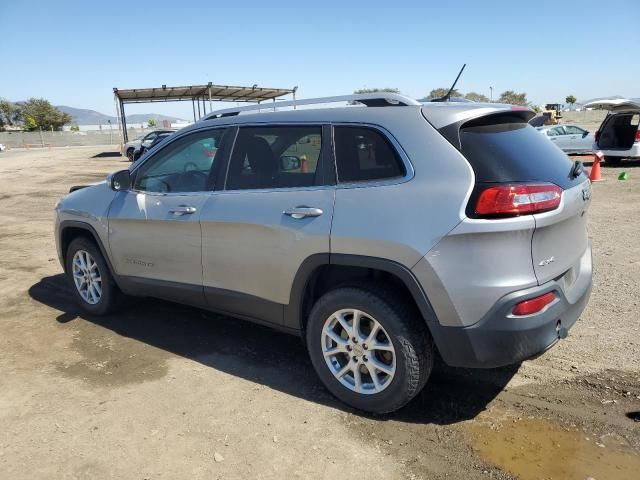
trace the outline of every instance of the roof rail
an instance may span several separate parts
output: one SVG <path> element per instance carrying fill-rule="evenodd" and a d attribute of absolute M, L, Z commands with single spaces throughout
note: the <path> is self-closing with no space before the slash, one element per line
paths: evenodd
<path fill-rule="evenodd" d="M 294 107 L 306 105 L 346 102 L 358 102 L 370 107 L 395 106 L 423 105 L 413 99 L 399 94 L 388 92 L 376 92 L 372 93 L 345 95 L 341 96 L 323 97 L 279 102 L 275 102 L 271 105 L 265 103 L 256 105 L 224 109 L 212 112 L 202 119 L 207 120 L 224 117 L 237 115 L 243 112 L 273 109 L 274 112 L 277 108 L 290 107 Z"/>

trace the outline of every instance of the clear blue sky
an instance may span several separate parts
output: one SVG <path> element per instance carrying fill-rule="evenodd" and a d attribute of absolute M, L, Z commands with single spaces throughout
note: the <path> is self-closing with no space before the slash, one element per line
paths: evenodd
<path fill-rule="evenodd" d="M 506 1 L 323 1 L 163 1 L 44 1 L 0 0 L 0 96 L 13 101 L 42 96 L 55 103 L 114 114 L 112 87 L 127 88 L 207 83 L 292 87 L 298 84 L 300 97 L 349 93 L 360 87 L 398 87 L 403 93 L 419 98 L 435 87 L 449 86 L 462 63 L 469 64 L 458 86 L 463 91 L 476 91 L 489 95 L 489 87 L 494 86 L 494 97 L 506 88 L 525 92 L 534 103 L 562 101 L 570 93 L 580 100 L 609 95 L 640 97 L 640 0 Z M 189 119 L 191 103 L 128 106 L 128 113 L 150 112 L 172 113 Z"/>

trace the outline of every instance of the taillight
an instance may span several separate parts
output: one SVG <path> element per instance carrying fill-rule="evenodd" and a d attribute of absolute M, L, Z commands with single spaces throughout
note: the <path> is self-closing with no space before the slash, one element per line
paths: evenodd
<path fill-rule="evenodd" d="M 598 129 L 595 133 L 595 142 L 598 142 L 601 134 L 601 131 L 599 130 Z"/>
<path fill-rule="evenodd" d="M 639 130 L 636 131 L 635 138 L 635 143 L 640 142 L 640 128 L 639 126 Z"/>
<path fill-rule="evenodd" d="M 556 296 L 554 292 L 548 292 L 548 293 L 517 303 L 513 309 L 511 314 L 518 316 L 530 315 L 539 312 L 556 299 Z"/>
<path fill-rule="evenodd" d="M 508 217 L 545 212 L 557 208 L 561 199 L 562 189 L 555 184 L 546 183 L 542 184 L 508 184 L 489 187 L 482 191 L 478 198 L 475 208 L 475 213 L 482 217 Z"/>

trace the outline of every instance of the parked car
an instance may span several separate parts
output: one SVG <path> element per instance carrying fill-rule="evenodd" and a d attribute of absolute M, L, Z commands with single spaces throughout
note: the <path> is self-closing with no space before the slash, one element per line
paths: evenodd
<path fill-rule="evenodd" d="M 6 146 L 4 144 L 0 144 L 0 152 L 2 152 L 6 150 Z"/>
<path fill-rule="evenodd" d="M 176 129 L 161 129 L 159 130 L 155 130 L 143 136 L 137 138 L 126 143 L 123 147 L 122 151 L 127 157 L 130 161 L 134 161 L 134 153 L 135 149 L 141 145 L 145 145 L 147 148 L 159 134 L 168 132 L 172 133 L 176 131 Z"/>
<path fill-rule="evenodd" d="M 147 146 L 141 143 L 134 149 L 133 157 L 133 161 L 136 161 L 143 156 L 150 150 L 154 148 L 155 146 L 174 133 L 175 132 L 160 132 Z"/>
<path fill-rule="evenodd" d="M 617 165 L 623 158 L 640 159 L 640 102 L 626 99 L 609 99 L 596 101 L 585 104 L 585 108 L 596 109 L 604 109 L 609 111 L 595 135 L 593 149 L 602 151 L 604 155 L 604 162 Z"/>
<path fill-rule="evenodd" d="M 578 154 L 591 153 L 595 137 L 586 130 L 580 127 L 573 125 L 551 125 L 539 127 L 536 129 L 549 138 L 555 145 L 568 154 Z"/>
<path fill-rule="evenodd" d="M 516 363 L 538 354 L 565 336 L 587 304 L 592 284 L 591 249 L 585 226 L 592 188 L 580 162 L 572 162 L 526 122 L 534 113 L 521 107 L 451 102 L 421 104 L 398 94 L 377 93 L 279 103 L 278 108 L 334 102 L 359 102 L 361 107 L 302 109 L 246 114 L 247 107 L 218 111 L 171 136 L 129 169 L 112 173 L 105 182 L 76 190 L 60 200 L 56 207 L 55 234 L 59 258 L 70 280 L 75 300 L 92 316 L 114 311 L 122 294 L 162 298 L 225 313 L 302 336 L 320 381 L 339 399 L 356 408 L 375 413 L 395 411 L 420 392 L 428 379 L 437 353 L 448 365 L 487 368 Z"/>

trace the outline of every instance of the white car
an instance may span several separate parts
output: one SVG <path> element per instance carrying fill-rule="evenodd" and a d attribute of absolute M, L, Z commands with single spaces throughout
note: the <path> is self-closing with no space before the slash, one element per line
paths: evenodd
<path fill-rule="evenodd" d="M 134 151 L 142 145 L 148 148 L 151 144 L 160 133 L 170 132 L 171 133 L 175 132 L 178 129 L 159 129 L 151 132 L 142 137 L 139 137 L 126 143 L 123 148 L 122 153 L 126 155 L 129 161 L 134 161 Z"/>
<path fill-rule="evenodd" d="M 623 158 L 640 159 L 640 102 L 635 100 L 621 99 L 596 100 L 585 104 L 585 108 L 604 109 L 610 112 L 605 118 L 595 136 L 593 149 L 603 151 L 605 163 L 618 164 Z"/>
<path fill-rule="evenodd" d="M 594 135 L 582 128 L 574 125 L 551 125 L 547 126 L 539 127 L 536 129 L 548 137 L 548 139 L 567 154 L 572 154 L 591 153 L 595 139 Z"/>
<path fill-rule="evenodd" d="M 2 144 L 0 144 L 0 152 L 2 152 L 6 150 L 6 146 Z"/>

